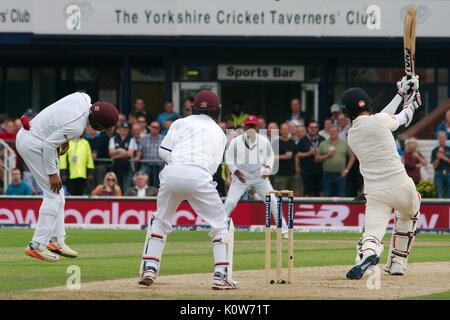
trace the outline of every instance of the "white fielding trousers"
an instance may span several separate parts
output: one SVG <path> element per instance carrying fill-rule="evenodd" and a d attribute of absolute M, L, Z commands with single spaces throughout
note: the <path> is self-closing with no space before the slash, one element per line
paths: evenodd
<path fill-rule="evenodd" d="M 64 210 L 65 200 L 63 188 L 57 195 L 50 188 L 50 182 L 44 166 L 43 151 L 42 146 L 43 142 L 28 131 L 22 129 L 17 133 L 16 144 L 16 148 L 18 152 L 23 159 L 37 183 L 43 192 L 43 200 L 39 210 L 39 215 L 32 241 L 46 246 L 51 237 L 65 237 L 64 218 Z"/>

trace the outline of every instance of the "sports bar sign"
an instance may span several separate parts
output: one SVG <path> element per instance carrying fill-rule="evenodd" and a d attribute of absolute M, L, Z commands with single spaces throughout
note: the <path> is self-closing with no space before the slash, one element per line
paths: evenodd
<path fill-rule="evenodd" d="M 191 0 L 187 1 L 171 0 L 136 0 L 130 1 L 112 0 L 0 0 L 0 32 L 28 32 L 36 34 L 83 35 L 129 35 L 152 36 L 193 36 L 286 37 L 401 37 L 403 30 L 403 18 L 407 6 L 415 5 L 417 9 L 417 37 L 450 37 L 450 20 L 448 16 L 450 9 L 450 1 L 435 0 L 419 1 L 365 0 L 319 0 L 315 1 L 307 0 Z"/>
<path fill-rule="evenodd" d="M 271 65 L 218 65 L 218 80 L 233 80 L 244 81 L 248 80 L 253 81 L 304 81 L 304 66 L 293 66 Z"/>
<path fill-rule="evenodd" d="M 113 198 L 109 199 L 67 198 L 65 208 L 65 220 L 67 224 L 73 224 L 91 226 L 97 225 L 101 227 L 131 225 L 146 225 L 156 212 L 156 201 L 148 199 Z M 348 228 L 363 227 L 365 214 L 364 213 L 365 208 L 363 204 L 357 204 L 350 201 L 325 201 L 307 202 L 296 199 L 294 206 L 294 227 L 332 228 L 343 229 Z M 0 197 L 0 225 L 21 225 L 25 224 L 36 225 L 41 198 Z M 425 199 L 421 209 L 421 214 L 419 222 L 419 229 L 450 229 L 450 207 L 448 202 L 436 203 L 428 203 Z M 264 204 L 260 202 L 240 202 L 232 215 L 234 222 L 236 226 L 264 226 Z M 194 212 L 187 202 L 182 202 L 172 220 L 172 224 L 178 226 L 197 226 L 206 225 L 205 221 Z"/>

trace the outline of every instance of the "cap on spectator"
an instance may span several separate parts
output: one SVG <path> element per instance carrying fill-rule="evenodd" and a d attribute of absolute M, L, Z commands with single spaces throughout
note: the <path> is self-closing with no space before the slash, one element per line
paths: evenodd
<path fill-rule="evenodd" d="M 33 116 L 34 114 L 32 108 L 29 108 L 25 110 L 24 115 L 27 116 Z"/>
<path fill-rule="evenodd" d="M 336 112 L 341 112 L 341 109 L 340 105 L 339 105 L 336 103 L 332 105 L 331 108 L 331 113 Z"/>
<path fill-rule="evenodd" d="M 124 122 L 120 124 L 120 128 L 126 128 L 130 129 L 131 127 L 129 123 L 128 122 Z"/>
<path fill-rule="evenodd" d="M 255 124 L 253 125 L 258 125 L 258 118 L 254 115 L 248 115 L 244 121 L 243 125 Z"/>

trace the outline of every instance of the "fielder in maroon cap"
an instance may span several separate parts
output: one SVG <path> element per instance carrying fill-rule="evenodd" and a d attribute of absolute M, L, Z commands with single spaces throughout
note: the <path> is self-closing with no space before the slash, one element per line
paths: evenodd
<path fill-rule="evenodd" d="M 58 261 L 60 256 L 75 258 L 79 254 L 70 248 L 65 242 L 64 211 L 64 192 L 58 166 L 58 155 L 64 154 L 68 149 L 68 142 L 72 139 L 80 138 L 88 125 L 97 130 L 106 130 L 115 125 L 118 118 L 118 111 L 115 106 L 107 102 L 97 102 L 92 105 L 90 96 L 84 93 L 76 92 L 65 97 L 45 108 L 30 121 L 26 116 L 21 117 L 23 128 L 17 133 L 16 148 L 43 192 L 43 200 L 39 210 L 39 217 L 32 240 L 26 248 L 25 253 L 32 257 L 43 261 L 54 262 Z"/>
<path fill-rule="evenodd" d="M 210 91 L 200 91 L 196 96 L 192 108 L 192 112 L 195 116 L 195 114 L 205 114 L 209 116 L 217 122 L 219 122 L 221 111 L 221 105 L 220 101 L 218 97 L 214 92 Z"/>

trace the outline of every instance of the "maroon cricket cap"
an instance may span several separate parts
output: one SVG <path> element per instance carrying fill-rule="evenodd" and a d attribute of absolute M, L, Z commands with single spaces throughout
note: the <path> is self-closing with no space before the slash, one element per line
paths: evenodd
<path fill-rule="evenodd" d="M 102 101 L 98 101 L 93 104 L 90 109 L 90 113 L 89 117 L 94 120 L 95 123 L 99 125 L 105 129 L 109 128 L 113 126 L 117 123 L 119 114 L 117 109 L 112 103 Z"/>
<path fill-rule="evenodd" d="M 258 125 L 258 118 L 254 115 L 248 115 L 244 121 L 243 125 L 247 125 L 251 124 Z"/>
<path fill-rule="evenodd" d="M 204 110 L 208 110 L 212 109 L 219 108 L 222 106 L 218 97 L 214 92 L 210 91 L 201 91 L 196 95 L 194 100 L 193 107 L 196 108 Z"/>

